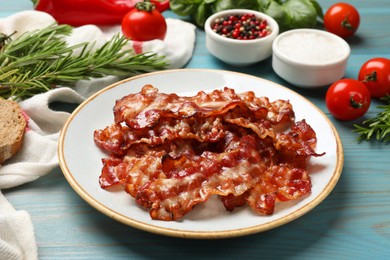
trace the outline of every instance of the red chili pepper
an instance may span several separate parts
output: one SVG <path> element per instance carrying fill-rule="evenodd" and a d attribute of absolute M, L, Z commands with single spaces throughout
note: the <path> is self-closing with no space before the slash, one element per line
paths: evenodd
<path fill-rule="evenodd" d="M 169 9 L 170 8 L 170 4 L 169 0 L 151 0 L 151 2 L 155 4 L 156 8 L 160 13 L 164 11 Z"/>
<path fill-rule="evenodd" d="M 120 24 L 125 14 L 134 8 L 136 3 L 143 0 L 31 0 L 34 4 L 35 10 L 46 12 L 54 17 L 59 24 L 68 24 L 74 26 L 79 26 L 89 24 L 101 25 Z M 152 0 L 151 2 L 155 3 L 158 11 L 163 12 L 169 8 L 169 1 L 165 0 L 161 1 L 157 0 Z"/>

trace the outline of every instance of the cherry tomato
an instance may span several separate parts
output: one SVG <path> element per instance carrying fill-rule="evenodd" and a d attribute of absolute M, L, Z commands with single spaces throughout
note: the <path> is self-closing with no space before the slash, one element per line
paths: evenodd
<path fill-rule="evenodd" d="M 157 9 L 156 11 L 155 5 L 150 2 L 138 2 L 136 6 L 123 17 L 121 25 L 123 34 L 129 39 L 136 41 L 148 41 L 156 39 L 164 40 L 167 29 L 167 25 L 165 19 Z"/>
<path fill-rule="evenodd" d="M 340 120 L 353 120 L 358 118 L 364 115 L 367 111 L 371 103 L 371 98 L 370 93 L 366 86 L 361 82 L 357 80 L 353 79 L 342 79 L 335 82 L 331 85 L 327 91 L 326 96 L 326 105 L 330 113 L 336 118 Z"/>
<path fill-rule="evenodd" d="M 355 7 L 347 3 L 336 3 L 329 8 L 326 12 L 324 16 L 324 25 L 326 30 L 343 38 L 346 38 L 353 35 L 357 30 L 359 26 L 360 22 L 360 15 Z"/>
<path fill-rule="evenodd" d="M 366 85 L 370 92 L 372 97 L 380 98 L 386 95 L 386 94 L 390 94 L 390 60 L 385 58 L 372 58 L 364 63 L 360 69 L 359 73 L 358 78 L 361 81 Z"/>

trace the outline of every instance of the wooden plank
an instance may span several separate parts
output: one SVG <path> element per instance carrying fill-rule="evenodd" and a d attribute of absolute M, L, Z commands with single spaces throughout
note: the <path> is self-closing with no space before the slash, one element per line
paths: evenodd
<path fill-rule="evenodd" d="M 204 32 L 198 29 L 196 46 L 193 57 L 187 66 L 189 68 L 207 68 L 231 70 L 255 75 L 289 87 L 308 98 L 327 114 L 339 132 L 344 146 L 345 160 L 343 172 L 339 182 L 332 193 L 320 205 L 304 216 L 286 225 L 263 233 L 239 238 L 207 241 L 178 239 L 150 234 L 121 224 L 96 211 L 81 199 L 68 185 L 59 168 L 34 182 L 15 188 L 3 191 L 6 197 L 17 209 L 29 211 L 33 221 L 41 259 L 148 259 L 152 258 L 191 259 L 210 258 L 287 259 L 387 259 L 390 255 L 390 152 L 389 145 L 375 142 L 356 142 L 356 135 L 352 134 L 353 122 L 340 122 L 332 118 L 327 111 L 324 102 L 325 89 L 316 91 L 299 89 L 286 83 L 273 73 L 270 60 L 245 68 L 238 68 L 226 65 L 218 61 L 209 54 L 205 48 Z M 388 0 L 374 0 L 370 1 L 350 0 L 349 2 L 357 7 L 361 15 L 361 26 L 356 36 L 347 40 L 353 50 L 348 66 L 346 77 L 356 77 L 361 65 L 370 58 L 380 56 L 390 58 L 390 28 L 388 21 L 390 14 L 390 5 Z M 27 0 L 1 1 L 0 18 L 19 11 L 31 9 L 31 3 Z M 369 118 L 379 111 L 375 107 L 379 102 L 375 100 L 368 114 Z M 319 2 L 325 11 L 335 1 L 323 0 Z M 171 17 L 177 17 L 171 13 L 167 14 Z"/>

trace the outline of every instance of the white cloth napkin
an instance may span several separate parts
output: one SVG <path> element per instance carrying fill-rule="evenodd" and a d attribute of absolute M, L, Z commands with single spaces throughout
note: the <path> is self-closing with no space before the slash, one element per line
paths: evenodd
<path fill-rule="evenodd" d="M 32 260 L 38 258 L 33 226 L 29 214 L 23 210 L 16 211 L 12 206 L 5 198 L 0 191 L 0 259 L 14 260 L 25 259 Z"/>
<path fill-rule="evenodd" d="M 37 249 L 32 222 L 28 213 L 22 209 L 15 210 L 2 194 L 1 189 L 15 187 L 33 181 L 49 172 L 58 165 L 57 150 L 57 144 L 60 131 L 70 114 L 62 111 L 54 111 L 48 106 L 52 102 L 57 101 L 73 103 L 81 103 L 87 97 L 119 79 L 113 76 L 108 76 L 104 78 L 80 81 L 72 89 L 65 86 L 35 96 L 19 103 L 26 115 L 28 123 L 22 150 L 15 156 L 0 166 L 0 255 L 0 259 L 8 259 L 13 260 L 26 259 L 30 260 L 38 259 Z M 133 48 L 137 53 L 141 52 L 152 51 L 165 56 L 169 63 L 168 69 L 181 68 L 189 61 L 192 56 L 196 36 L 195 31 L 195 26 L 184 21 L 173 19 L 167 19 L 167 34 L 164 40 L 155 40 L 147 42 L 130 42 L 128 48 Z M 45 13 L 36 11 L 24 11 L 0 20 L 0 32 L 9 35 L 16 32 L 12 37 L 17 37 L 25 32 L 45 27 L 56 21 L 51 16 Z M 76 28 L 66 40 L 70 46 L 82 42 L 95 42 L 94 48 L 98 48 L 111 38 L 115 34 L 120 33 L 120 26 L 104 27 L 98 27 L 94 25 L 88 25 Z"/>
<path fill-rule="evenodd" d="M 19 153 L 0 167 L 0 189 L 5 189 L 21 185 L 25 183 L 33 181 L 49 172 L 58 165 L 57 152 L 57 141 L 62 127 L 69 116 L 69 113 L 61 111 L 53 111 L 49 106 L 51 102 L 59 101 L 79 104 L 86 99 L 74 90 L 67 87 L 62 87 L 33 97 L 19 103 L 25 113 L 28 124 L 27 127 L 23 147 Z M 9 203 L 0 190 L 0 259 L 20 260 L 25 259 L 32 260 L 37 259 L 37 247 L 35 239 L 33 226 L 29 214 L 23 210 L 15 210 Z"/>

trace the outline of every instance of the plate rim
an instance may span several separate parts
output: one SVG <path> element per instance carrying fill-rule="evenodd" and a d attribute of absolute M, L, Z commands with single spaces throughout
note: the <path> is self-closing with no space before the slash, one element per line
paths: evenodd
<path fill-rule="evenodd" d="M 341 175 L 344 162 L 344 156 L 342 143 L 338 132 L 334 125 L 322 110 L 304 96 L 284 86 L 277 83 L 260 77 L 245 73 L 226 70 L 212 69 L 206 69 L 186 68 L 184 69 L 171 69 L 147 73 L 127 78 L 114 83 L 107 86 L 98 91 L 87 98 L 74 110 L 66 121 L 61 131 L 59 138 L 57 151 L 60 168 L 67 181 L 72 188 L 83 200 L 103 214 L 121 223 L 132 227 L 141 230 L 156 234 L 180 238 L 203 239 L 215 239 L 228 238 L 248 235 L 263 232 L 286 224 L 304 215 L 313 209 L 323 201 L 329 195 L 336 185 Z M 249 77 L 275 85 L 303 98 L 308 104 L 317 110 L 327 122 L 334 136 L 336 143 L 336 156 L 337 160 L 335 169 L 328 183 L 325 187 L 316 197 L 306 204 L 294 211 L 280 218 L 268 223 L 242 228 L 219 231 L 194 231 L 163 227 L 141 222 L 135 219 L 130 218 L 109 208 L 95 199 L 79 184 L 68 168 L 64 154 L 64 144 L 67 131 L 69 126 L 78 113 L 88 104 L 101 94 L 122 84 L 141 78 L 159 74 L 175 73 L 184 71 L 189 72 L 204 72 L 224 74 L 234 74 L 241 77 Z"/>

